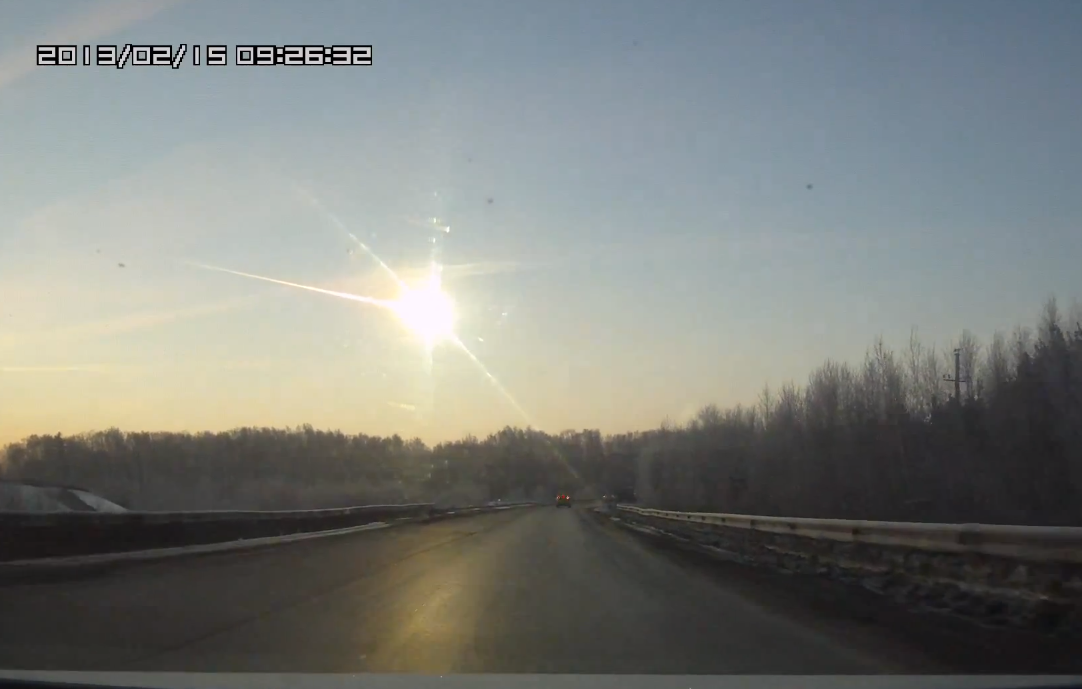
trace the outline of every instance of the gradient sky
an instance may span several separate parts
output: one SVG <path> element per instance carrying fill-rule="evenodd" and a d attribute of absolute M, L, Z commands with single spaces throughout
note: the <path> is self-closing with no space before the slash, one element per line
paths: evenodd
<path fill-rule="evenodd" d="M 588 427 L 608 432 L 652 428 L 667 416 L 680 421 L 704 403 L 753 403 L 764 383 L 799 382 L 826 358 L 858 361 L 876 334 L 899 346 L 917 325 L 924 343 L 946 345 L 967 327 L 980 336 L 1032 322 L 1046 296 L 1082 297 L 1082 2 L 942 2 L 459 0 L 363 1 L 8 2 L 0 8 L 0 442 L 35 432 L 70 433 L 113 426 L 131 430 L 217 430 L 242 425 L 297 425 L 441 440 L 529 423 L 548 431 Z M 373 44 L 372 67 L 139 67 L 34 67 L 35 44 L 216 43 L 235 44 Z M 334 216 L 409 282 L 420 277 L 437 249 L 458 314 L 457 333 L 506 391 L 502 394 L 469 358 L 450 345 L 436 349 L 429 369 L 420 341 L 385 309 L 191 266 L 190 261 L 373 297 L 396 297 L 396 285 L 347 235 Z M 431 217 L 446 219 L 449 235 L 432 229 Z"/>

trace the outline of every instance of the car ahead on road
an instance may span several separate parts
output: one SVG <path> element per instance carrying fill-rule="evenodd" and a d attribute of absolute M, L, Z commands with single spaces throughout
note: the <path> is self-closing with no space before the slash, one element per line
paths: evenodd
<path fill-rule="evenodd" d="M 556 497 L 556 507 L 571 507 L 571 499 L 569 495 L 565 494 L 561 494 Z"/>

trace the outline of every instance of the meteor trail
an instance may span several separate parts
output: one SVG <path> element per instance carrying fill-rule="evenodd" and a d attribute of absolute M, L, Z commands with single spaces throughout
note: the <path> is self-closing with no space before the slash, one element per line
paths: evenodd
<path fill-rule="evenodd" d="M 434 345 L 441 341 L 448 342 L 464 353 L 497 391 L 531 427 L 535 426 L 530 417 L 510 393 L 454 332 L 454 312 L 452 303 L 441 287 L 442 264 L 438 259 L 438 247 L 434 245 L 428 279 L 424 285 L 414 288 L 409 287 L 388 264 L 346 227 L 345 223 L 325 206 L 314 194 L 297 183 L 292 183 L 292 189 L 343 233 L 380 266 L 399 288 L 398 298 L 389 300 L 330 290 L 186 260 L 189 266 L 296 288 L 379 307 L 390 311 L 405 325 L 424 340 L 426 355 L 426 367 L 430 370 Z M 433 227 L 445 234 L 451 230 L 447 222 L 432 218 Z"/>
<path fill-rule="evenodd" d="M 373 305 L 388 309 L 395 310 L 396 302 L 342 292 L 335 291 L 272 278 L 199 263 L 190 263 L 190 265 L 203 269 L 226 273 L 306 290 L 340 298 Z"/>

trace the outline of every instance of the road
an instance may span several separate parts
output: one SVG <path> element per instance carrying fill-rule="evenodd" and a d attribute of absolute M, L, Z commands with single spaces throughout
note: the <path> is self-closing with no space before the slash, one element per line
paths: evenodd
<path fill-rule="evenodd" d="M 310 541 L 254 551 L 176 559 L 50 582 L 0 585 L 0 668 L 27 669 L 274 672 L 577 673 L 823 673 L 827 674 L 1028 670 L 993 665 L 1007 656 L 986 644 L 1018 645 L 1017 639 L 990 636 L 968 661 L 958 650 L 944 656 L 944 638 L 927 635 L 950 627 L 937 621 L 921 629 L 887 611 L 855 612 L 819 584 L 736 567 L 724 571 L 674 553 L 584 510 L 549 507 L 515 510 Z M 952 638 L 973 643 L 982 636 L 964 629 Z M 1046 658 L 1066 658 L 1061 650 L 1045 648 Z M 1027 655 L 1040 671 L 1053 668 Z"/>

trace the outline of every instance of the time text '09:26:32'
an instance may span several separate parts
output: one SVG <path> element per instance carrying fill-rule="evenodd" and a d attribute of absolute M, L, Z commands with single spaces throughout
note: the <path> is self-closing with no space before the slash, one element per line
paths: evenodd
<path fill-rule="evenodd" d="M 37 45 L 37 65 L 42 66 L 59 66 L 92 65 L 122 69 L 128 66 L 164 66 L 176 69 L 186 63 L 196 66 L 332 66 L 372 66 L 372 45 L 235 45 L 232 50 L 226 45 L 177 44 L 137 45 L 133 44 L 111 45 L 94 45 Z"/>

